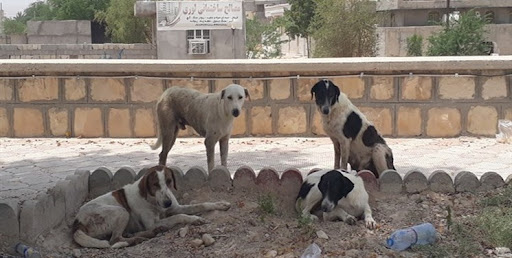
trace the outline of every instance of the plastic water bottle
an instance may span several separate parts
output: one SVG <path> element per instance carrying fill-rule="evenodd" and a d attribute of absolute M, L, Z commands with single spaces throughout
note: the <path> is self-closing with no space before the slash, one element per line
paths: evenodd
<path fill-rule="evenodd" d="M 322 252 L 319 246 L 315 243 L 313 243 L 306 248 L 304 252 L 301 256 L 301 258 L 320 258 L 321 256 L 321 252 Z"/>
<path fill-rule="evenodd" d="M 31 247 L 25 245 L 21 243 L 18 243 L 15 248 L 16 252 L 21 255 L 25 258 L 41 258 L 41 256 L 39 252 Z"/>
<path fill-rule="evenodd" d="M 397 251 L 401 251 L 406 249 L 414 245 L 425 245 L 434 243 L 436 241 L 437 233 L 435 227 L 430 223 L 425 223 L 408 228 L 398 230 L 392 233 L 390 237 L 386 240 L 387 247 Z"/>

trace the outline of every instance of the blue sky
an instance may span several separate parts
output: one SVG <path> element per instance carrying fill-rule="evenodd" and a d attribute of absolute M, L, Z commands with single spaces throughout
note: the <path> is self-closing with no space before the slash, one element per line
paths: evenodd
<path fill-rule="evenodd" d="M 0 3 L 2 3 L 2 8 L 4 11 L 7 17 L 11 17 L 15 16 L 17 12 L 23 11 L 26 7 L 27 8 L 30 3 L 38 1 L 36 0 L 0 0 Z"/>

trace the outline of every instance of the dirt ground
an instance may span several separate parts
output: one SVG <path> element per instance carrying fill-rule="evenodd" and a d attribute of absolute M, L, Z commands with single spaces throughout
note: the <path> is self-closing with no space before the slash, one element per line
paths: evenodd
<path fill-rule="evenodd" d="M 232 205 L 229 211 L 217 211 L 202 215 L 210 222 L 199 226 L 188 225 L 186 236 L 179 236 L 180 227 L 176 228 L 138 245 L 121 249 L 96 249 L 80 248 L 70 240 L 71 236 L 68 228 L 62 228 L 40 238 L 40 247 L 46 257 L 188 257 L 299 257 L 311 243 L 315 243 L 321 248 L 323 257 L 435 257 L 434 253 L 440 250 L 446 253 L 437 257 L 482 257 L 490 255 L 492 247 L 486 246 L 485 241 L 461 242 L 460 236 L 448 230 L 447 223 L 460 222 L 462 225 L 478 213 L 480 200 L 490 194 L 454 194 L 450 195 L 427 192 L 419 194 L 405 195 L 376 196 L 372 193 L 370 202 L 378 228 L 374 230 L 366 229 L 362 220 L 353 226 L 340 222 L 314 222 L 310 224 L 302 222 L 293 211 L 283 210 L 276 205 L 274 213 L 271 209 L 263 208 L 262 196 L 211 192 L 208 188 L 183 195 L 179 203 L 187 203 L 224 200 L 229 201 Z M 431 247 L 410 249 L 399 253 L 388 249 L 384 246 L 385 239 L 395 230 L 424 222 L 431 222 L 439 232 L 438 242 Z M 216 241 L 210 246 L 194 246 L 191 241 L 201 238 L 204 233 L 211 235 Z M 327 235 L 328 239 L 319 238 L 316 233 L 321 230 Z M 466 236 L 476 240 L 480 236 Z"/>

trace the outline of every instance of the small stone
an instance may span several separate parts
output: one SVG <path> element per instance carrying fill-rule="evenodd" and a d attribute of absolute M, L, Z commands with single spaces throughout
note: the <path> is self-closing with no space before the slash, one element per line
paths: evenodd
<path fill-rule="evenodd" d="M 320 230 L 316 232 L 318 238 L 325 239 L 329 239 L 329 238 L 325 232 L 321 230 Z"/>
<path fill-rule="evenodd" d="M 73 249 L 73 257 L 77 257 L 75 258 L 81 257 L 82 254 L 81 253 L 80 249 Z"/>
<path fill-rule="evenodd" d="M 267 252 L 264 257 L 272 257 L 272 258 L 277 256 L 277 251 L 273 250 L 271 250 Z"/>
<path fill-rule="evenodd" d="M 188 226 L 186 226 L 179 229 L 179 236 L 183 238 L 187 235 L 189 230 Z"/>
<path fill-rule="evenodd" d="M 291 252 L 289 253 L 288 253 L 281 255 L 275 257 L 277 258 L 294 258 L 295 256 L 295 254 Z"/>
<path fill-rule="evenodd" d="M 502 255 L 506 254 L 511 253 L 511 250 L 509 248 L 505 247 L 499 247 L 495 248 L 495 253 L 498 255 Z"/>
<path fill-rule="evenodd" d="M 264 235 L 267 239 L 270 235 L 268 233 Z"/>
<path fill-rule="evenodd" d="M 202 239 L 203 243 L 204 241 L 205 246 L 209 246 L 213 244 L 215 241 L 215 239 L 209 234 L 203 234 Z"/>
<path fill-rule="evenodd" d="M 202 245 L 203 244 L 203 240 L 199 239 L 195 239 L 191 241 L 191 245 L 194 247 L 198 247 Z"/>

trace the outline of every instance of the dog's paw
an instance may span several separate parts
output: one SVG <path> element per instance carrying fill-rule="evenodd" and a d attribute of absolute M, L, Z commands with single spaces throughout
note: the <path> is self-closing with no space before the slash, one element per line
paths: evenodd
<path fill-rule="evenodd" d="M 200 225 L 207 224 L 208 222 L 207 220 L 201 217 L 197 216 L 190 216 L 191 222 L 190 220 L 190 224 L 195 225 Z"/>
<path fill-rule="evenodd" d="M 216 204 L 216 210 L 219 210 L 226 211 L 230 209 L 231 205 L 229 202 L 225 201 L 222 201 L 214 203 Z"/>
<path fill-rule="evenodd" d="M 350 215 L 348 215 L 345 220 L 346 223 L 350 225 L 355 225 L 357 220 L 356 219 L 354 216 Z"/>
<path fill-rule="evenodd" d="M 366 218 L 365 221 L 366 227 L 369 229 L 374 229 L 378 226 L 377 225 L 373 218 Z"/>

